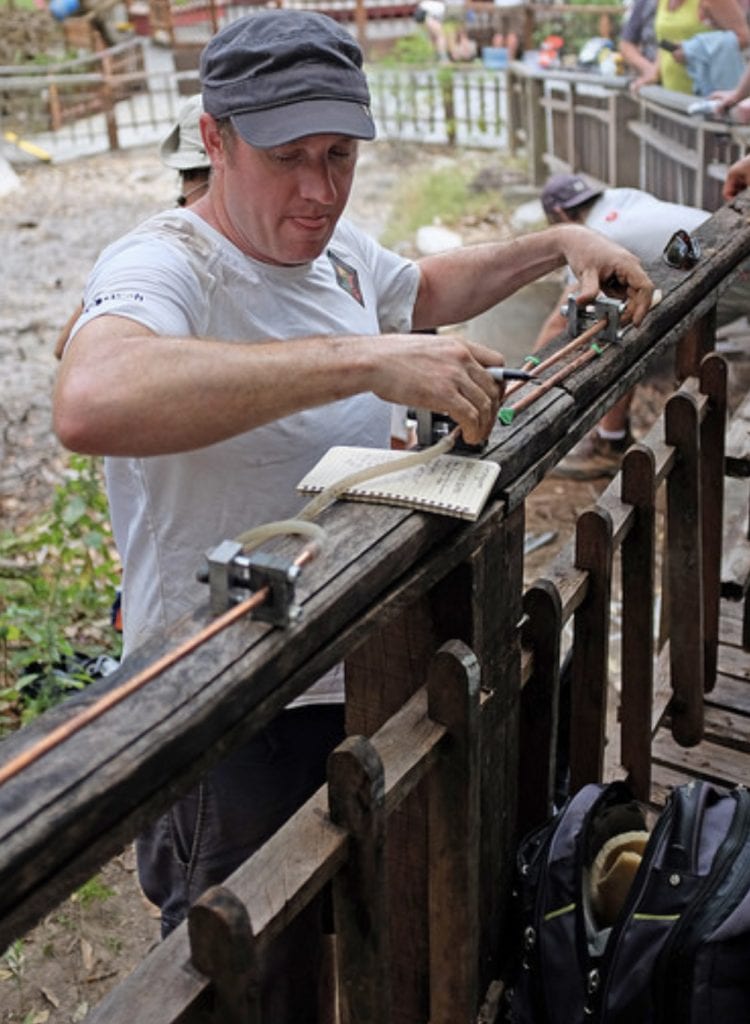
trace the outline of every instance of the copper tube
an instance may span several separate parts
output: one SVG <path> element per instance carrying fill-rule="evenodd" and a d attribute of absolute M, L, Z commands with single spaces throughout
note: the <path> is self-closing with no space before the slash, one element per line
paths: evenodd
<path fill-rule="evenodd" d="M 542 372 L 585 344 L 608 325 L 607 318 L 601 318 L 558 350 L 534 367 L 529 371 L 536 377 Z M 506 398 L 525 385 L 521 382 L 515 382 L 506 388 L 505 394 Z"/>
<path fill-rule="evenodd" d="M 543 394 L 562 381 L 579 368 L 585 365 L 599 354 L 591 348 L 581 354 L 556 373 L 543 381 L 531 392 L 509 407 L 517 413 L 527 408 Z"/>
<path fill-rule="evenodd" d="M 269 588 L 265 586 L 215 619 L 196 634 L 183 642 L 137 674 L 104 695 L 92 704 L 58 726 L 28 749 L 21 752 L 0 768 L 0 786 L 20 772 L 125 699 L 142 688 L 159 674 L 179 661 L 207 641 L 262 604 L 269 595 Z M 305 548 L 292 563 L 300 568 L 315 557 L 315 548 Z"/>

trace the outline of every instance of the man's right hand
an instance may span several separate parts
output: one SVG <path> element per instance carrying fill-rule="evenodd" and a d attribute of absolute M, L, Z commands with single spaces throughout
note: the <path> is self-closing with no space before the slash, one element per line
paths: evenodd
<path fill-rule="evenodd" d="M 388 401 L 446 414 L 460 426 L 464 440 L 469 444 L 479 444 L 488 437 L 495 423 L 504 391 L 504 385 L 492 378 L 485 367 L 505 365 L 502 355 L 487 347 L 469 342 L 455 334 L 384 335 L 378 340 L 382 355 L 375 370 L 376 382 L 372 389 L 378 396 Z"/>

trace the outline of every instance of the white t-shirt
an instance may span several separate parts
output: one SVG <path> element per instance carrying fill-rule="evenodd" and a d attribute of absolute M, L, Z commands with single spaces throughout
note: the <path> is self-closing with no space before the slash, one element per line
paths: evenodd
<path fill-rule="evenodd" d="M 643 264 L 652 263 L 659 259 L 668 241 L 679 228 L 691 232 L 711 216 L 708 212 L 698 208 L 662 201 L 646 192 L 633 188 L 616 188 L 605 190 L 602 196 L 595 201 L 586 218 L 585 224 L 632 252 Z"/>
<path fill-rule="evenodd" d="M 388 251 L 346 221 L 340 222 L 325 252 L 310 264 L 293 267 L 274 267 L 249 258 L 190 210 L 176 210 L 157 215 L 106 249 L 97 261 L 86 287 L 83 313 L 74 330 L 100 314 L 127 316 L 161 335 L 208 337 L 243 342 L 311 336 L 409 331 L 420 276 L 416 265 Z M 388 447 L 391 407 L 370 393 L 295 414 L 222 442 L 189 453 L 143 458 L 106 458 L 105 467 L 113 530 L 123 566 L 124 650 L 128 653 L 208 597 L 207 588 L 194 579 L 208 549 L 258 524 L 292 517 L 306 501 L 294 490 L 299 480 L 334 443 Z"/>

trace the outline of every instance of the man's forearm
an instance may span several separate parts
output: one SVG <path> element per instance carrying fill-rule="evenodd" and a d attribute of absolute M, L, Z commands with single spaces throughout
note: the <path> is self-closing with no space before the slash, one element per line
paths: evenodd
<path fill-rule="evenodd" d="M 523 236 L 506 243 L 486 243 L 425 258 L 419 262 L 421 273 L 420 289 L 414 312 L 414 327 L 418 329 L 465 321 L 492 307 L 524 285 L 566 264 L 559 238 L 560 228 L 551 228 L 544 231 Z"/>
<path fill-rule="evenodd" d="M 93 454 L 128 455 L 152 455 L 185 451 L 216 443 L 297 411 L 341 399 L 366 389 L 368 370 L 368 346 L 348 344 L 346 338 L 308 339 L 298 342 L 247 344 L 190 338 L 168 338 L 134 330 L 128 335 L 107 335 L 105 326 L 89 325 L 95 331 L 73 340 L 62 361 L 55 396 L 55 427 L 64 445 Z"/>

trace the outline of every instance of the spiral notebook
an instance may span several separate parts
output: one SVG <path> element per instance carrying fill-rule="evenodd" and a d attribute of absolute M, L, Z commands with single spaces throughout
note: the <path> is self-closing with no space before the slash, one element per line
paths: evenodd
<path fill-rule="evenodd" d="M 396 471 L 350 488 L 341 496 L 347 499 L 390 504 L 472 520 L 477 519 L 490 495 L 500 471 L 499 463 L 461 456 L 442 454 L 424 464 Z M 348 475 L 362 469 L 403 458 L 406 452 L 402 451 L 345 446 L 337 446 L 330 449 L 296 487 L 302 493 L 319 493 Z"/>

